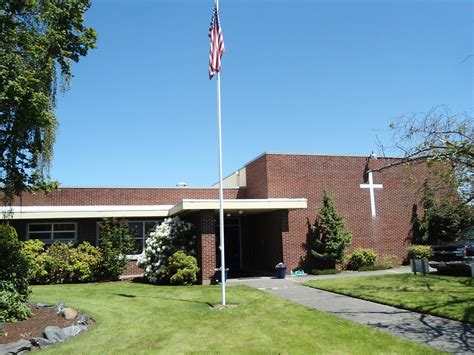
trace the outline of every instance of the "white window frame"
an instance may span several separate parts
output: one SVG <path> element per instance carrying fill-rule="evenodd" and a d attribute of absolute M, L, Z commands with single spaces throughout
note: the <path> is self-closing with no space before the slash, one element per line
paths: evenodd
<path fill-rule="evenodd" d="M 162 222 L 158 220 L 128 220 L 129 226 L 129 230 L 130 228 L 130 223 L 142 223 L 143 231 L 143 233 L 142 238 L 136 238 L 135 236 L 133 237 L 134 241 L 137 240 L 141 239 L 142 241 L 143 250 L 145 250 L 145 244 L 146 240 L 148 237 L 148 235 L 146 235 L 145 223 L 155 223 L 155 225 L 158 225 Z M 137 260 L 138 258 L 141 254 L 130 254 L 132 255 L 127 255 L 128 260 Z"/>
<path fill-rule="evenodd" d="M 55 242 L 59 242 L 63 243 L 70 242 L 77 243 L 78 229 L 77 222 L 32 222 L 27 224 L 27 231 L 26 235 L 28 240 L 32 239 L 33 240 L 39 240 L 47 244 L 52 244 Z M 63 225 L 65 224 L 74 225 L 74 231 L 56 231 L 59 232 L 74 233 L 74 238 L 68 239 L 54 238 L 55 231 L 54 228 L 55 225 Z M 30 232 L 30 225 L 50 225 L 51 229 L 48 231 L 36 231 Z M 30 238 L 30 234 L 34 234 L 32 233 L 39 234 L 44 234 L 45 236 L 49 236 L 49 238 L 40 239 L 38 238 Z"/>
<path fill-rule="evenodd" d="M 164 219 L 159 219 L 157 220 L 127 220 L 129 227 L 129 231 L 130 229 L 130 223 L 142 223 L 143 225 L 143 234 L 142 238 L 135 238 L 135 236 L 131 239 L 135 240 L 142 239 L 143 247 L 143 251 L 145 248 L 145 244 L 146 240 L 148 237 L 148 235 L 145 235 L 145 223 L 154 223 L 158 226 L 163 220 Z M 97 223 L 96 230 L 96 245 L 99 245 L 100 230 L 99 226 L 101 222 L 102 221 L 98 221 Z M 128 260 L 137 260 L 138 258 L 141 254 L 130 254 L 125 256 Z"/>

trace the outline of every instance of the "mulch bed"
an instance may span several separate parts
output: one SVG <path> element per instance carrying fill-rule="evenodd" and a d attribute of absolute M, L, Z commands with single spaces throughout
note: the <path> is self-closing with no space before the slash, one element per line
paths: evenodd
<path fill-rule="evenodd" d="M 57 326 L 61 328 L 75 324 L 75 320 L 66 320 L 60 315 L 56 314 L 56 307 L 46 308 L 38 308 L 34 305 L 30 305 L 31 315 L 29 319 L 13 323 L 5 323 L 5 334 L 0 336 L 0 344 L 4 344 L 17 341 L 23 338 L 28 339 L 35 337 L 41 337 L 44 329 L 48 326 Z"/>

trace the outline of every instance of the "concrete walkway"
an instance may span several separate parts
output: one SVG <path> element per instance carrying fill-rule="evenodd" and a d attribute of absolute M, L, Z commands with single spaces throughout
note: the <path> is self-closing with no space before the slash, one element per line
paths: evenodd
<path fill-rule="evenodd" d="M 415 342 L 426 344 L 444 351 L 455 353 L 474 353 L 474 327 L 468 324 L 433 316 L 425 315 L 389 306 L 379 304 L 312 288 L 299 285 L 300 281 L 317 278 L 340 277 L 348 277 L 340 274 L 339 275 L 315 276 L 282 279 L 278 279 L 266 277 L 228 280 L 228 286 L 242 284 L 258 289 L 321 311 L 328 312 L 364 325 L 376 328 Z M 374 273 L 357 273 L 366 276 Z"/>

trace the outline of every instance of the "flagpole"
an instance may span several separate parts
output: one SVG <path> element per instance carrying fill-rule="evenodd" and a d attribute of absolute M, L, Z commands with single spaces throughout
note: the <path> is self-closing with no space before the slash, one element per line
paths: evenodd
<path fill-rule="evenodd" d="M 226 306 L 226 288 L 225 265 L 225 257 L 224 234 L 224 206 L 223 208 L 224 200 L 223 188 L 222 167 L 222 140 L 221 105 L 221 93 L 220 74 L 220 71 L 217 72 L 217 87 L 218 131 L 218 140 L 219 172 L 219 216 L 220 238 L 221 271 L 222 302 L 222 306 Z M 219 10 L 219 0 L 215 0 L 215 5 L 218 12 Z"/>
<path fill-rule="evenodd" d="M 225 257 L 224 234 L 224 211 L 223 204 L 224 200 L 223 191 L 222 166 L 222 135 L 221 112 L 221 100 L 220 77 L 220 72 L 217 72 L 217 90 L 218 112 L 218 131 L 219 141 L 218 145 L 219 151 L 219 216 L 220 238 L 221 271 L 222 300 L 222 305 L 225 306 L 226 304 L 226 288 L 225 265 Z"/>

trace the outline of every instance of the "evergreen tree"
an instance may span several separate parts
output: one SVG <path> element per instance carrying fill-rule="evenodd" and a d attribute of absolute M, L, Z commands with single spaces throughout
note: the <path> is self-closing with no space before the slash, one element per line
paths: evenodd
<path fill-rule="evenodd" d="M 316 221 L 313 226 L 314 240 L 314 245 L 311 251 L 312 255 L 318 260 L 318 267 L 327 268 L 334 268 L 337 263 L 342 263 L 344 259 L 344 251 L 351 243 L 352 236 L 350 231 L 346 229 L 344 217 L 338 213 L 333 198 L 324 190 L 323 202 L 323 206 L 318 212 Z"/>

